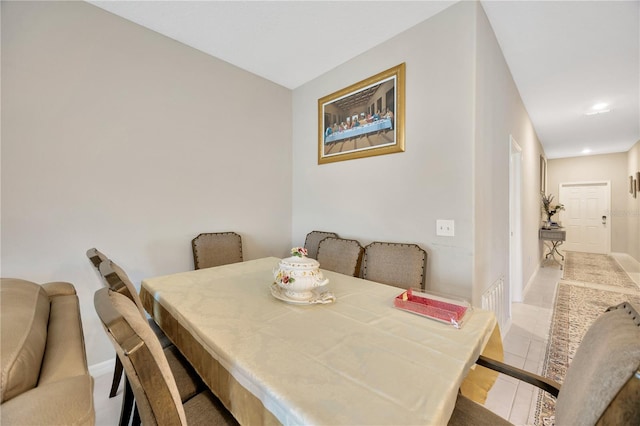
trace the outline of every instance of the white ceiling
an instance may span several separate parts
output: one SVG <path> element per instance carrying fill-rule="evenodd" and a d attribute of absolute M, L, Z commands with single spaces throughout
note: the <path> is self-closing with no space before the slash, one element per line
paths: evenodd
<path fill-rule="evenodd" d="M 549 158 L 580 156 L 585 148 L 593 154 L 624 152 L 640 139 L 640 1 L 482 1 L 539 138 Z M 409 1 L 144 1 L 89 1 L 97 6 L 288 88 L 294 89 L 403 31 L 425 20 L 457 2 L 435 0 Z M 608 102 L 611 113 L 584 115 L 597 102 Z"/>

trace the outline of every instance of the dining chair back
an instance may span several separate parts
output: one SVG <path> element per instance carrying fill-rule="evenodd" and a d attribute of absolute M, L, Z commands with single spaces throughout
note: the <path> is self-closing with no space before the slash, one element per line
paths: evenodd
<path fill-rule="evenodd" d="M 140 316 L 138 308 L 128 297 L 104 287 L 95 293 L 94 303 L 97 314 L 124 367 L 128 381 L 135 396 L 136 404 L 143 425 L 156 425 L 235 424 L 236 422 L 209 390 L 201 391 L 187 400 L 183 401 L 171 368 L 163 349 L 147 322 Z"/>
<path fill-rule="evenodd" d="M 640 316 L 630 303 L 624 303 L 610 309 L 599 317 L 589 329 L 583 338 L 568 369 L 556 401 L 555 418 L 556 424 L 595 424 L 599 422 L 606 424 L 633 424 L 640 425 Z"/>
<path fill-rule="evenodd" d="M 97 269 L 102 262 L 106 260 L 108 260 L 107 256 L 95 248 L 90 248 L 86 253 L 87 256 L 91 262 L 93 266 Z"/>
<path fill-rule="evenodd" d="M 99 270 L 105 282 L 110 289 L 127 297 L 133 302 L 143 317 L 145 316 L 145 311 L 137 290 L 123 269 L 112 261 L 109 260 L 100 264 Z"/>
<path fill-rule="evenodd" d="M 240 235 L 234 232 L 222 232 L 218 233 L 201 233 L 192 240 L 192 249 L 195 269 L 200 269 L 229 264 L 243 261 L 242 244 L 242 240 Z"/>
<path fill-rule="evenodd" d="M 347 275 L 358 277 L 364 249 L 358 241 L 350 239 L 344 239 L 333 237 L 326 237 L 319 244 L 317 258 L 321 268 Z"/>
<path fill-rule="evenodd" d="M 319 244 L 322 240 L 328 237 L 332 237 L 337 238 L 338 236 L 337 234 L 332 232 L 318 231 L 313 231 L 308 233 L 305 239 L 304 247 L 307 251 L 307 257 L 314 259 L 317 259 L 317 255 Z"/>
<path fill-rule="evenodd" d="M 422 248 L 415 244 L 396 243 L 384 242 L 373 242 L 365 247 L 362 273 L 362 277 L 365 279 L 406 289 L 411 288 L 415 288 L 424 289 L 425 283 L 425 274 L 427 254 Z"/>
<path fill-rule="evenodd" d="M 109 260 L 107 256 L 96 248 L 91 248 L 87 250 L 86 255 L 103 283 L 108 286 L 107 282 L 104 278 L 100 271 L 100 265 Z M 114 371 L 111 386 L 109 393 L 109 398 L 114 398 L 117 394 L 123 374 L 123 367 L 117 355 L 115 358 Z M 121 422 L 126 422 L 131 414 L 130 412 L 133 404 L 132 395 L 125 390 L 125 394 L 123 400 L 123 408 L 121 413 L 122 417 Z M 123 420 L 125 416 L 127 419 Z"/>
<path fill-rule="evenodd" d="M 125 271 L 113 261 L 109 260 L 100 264 L 100 272 L 111 290 L 122 294 L 130 299 L 135 304 L 143 318 L 147 318 L 146 313 L 138 292 L 135 286 L 129 278 Z M 148 323 L 158 338 L 163 348 L 169 347 L 172 343 L 169 339 L 152 318 L 148 318 Z"/>
<path fill-rule="evenodd" d="M 597 318 L 585 334 L 576 351 L 565 377 L 562 385 L 554 381 L 494 360 L 479 358 L 478 364 L 534 385 L 557 397 L 554 415 L 556 425 L 601 425 L 611 424 L 640 425 L 640 316 L 635 308 L 627 301 L 609 309 Z M 473 424 L 483 425 L 510 424 L 484 407 L 459 394 L 449 425 L 468 425 L 471 420 Z"/>

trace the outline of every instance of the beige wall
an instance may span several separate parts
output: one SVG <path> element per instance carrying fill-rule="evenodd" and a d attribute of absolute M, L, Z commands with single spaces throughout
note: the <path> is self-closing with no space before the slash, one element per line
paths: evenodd
<path fill-rule="evenodd" d="M 521 148 L 521 195 L 522 275 L 515 285 L 520 285 L 519 289 L 513 289 L 516 296 L 524 294 L 524 287 L 537 270 L 540 256 L 540 244 L 538 240 L 539 218 L 539 158 L 543 151 L 489 22 L 482 8 L 478 5 L 477 26 L 476 96 L 475 125 L 475 167 L 473 175 L 475 216 L 475 227 L 474 250 L 475 255 L 474 300 L 478 303 L 483 292 L 498 279 L 503 278 L 509 292 L 510 286 L 509 263 L 510 246 L 509 235 L 510 218 L 509 213 L 509 183 L 510 135 Z"/>
<path fill-rule="evenodd" d="M 629 195 L 628 190 L 627 153 L 612 154 L 565 158 L 548 160 L 548 175 L 547 193 L 553 194 L 556 200 L 563 201 L 558 198 L 560 183 L 580 182 L 609 181 L 611 186 L 611 252 L 627 252 L 629 236 L 627 226 L 629 218 L 626 214 Z"/>
<path fill-rule="evenodd" d="M 640 263 L 640 192 L 638 192 L 637 197 L 633 198 L 627 191 L 626 197 L 627 203 L 627 208 L 621 212 L 627 223 L 627 253 Z M 630 176 L 635 176 L 637 179 L 637 173 L 640 172 L 640 140 L 629 151 L 627 157 L 627 170 L 626 179 Z"/>
<path fill-rule="evenodd" d="M 233 229 L 242 234 L 247 260 L 267 255 L 283 256 L 291 245 L 303 245 L 306 233 L 314 229 L 333 231 L 366 244 L 374 240 L 416 242 L 428 251 L 427 287 L 478 301 L 480 293 L 497 278 L 508 277 L 508 159 L 510 133 L 523 148 L 523 210 L 525 261 L 523 274 L 525 283 L 538 265 L 538 157 L 541 150 L 479 2 L 462 2 L 295 90 L 290 91 L 82 2 L 30 3 L 2 2 L 2 274 L 40 281 L 64 279 L 77 284 L 81 299 L 90 365 L 113 356 L 93 311 L 92 294 L 100 285 L 83 252 L 95 245 L 120 263 L 137 283 L 142 278 L 191 268 L 190 239 L 199 232 Z M 402 62 L 406 62 L 406 153 L 317 165 L 317 99 Z M 436 219 L 455 219 L 455 238 L 435 236 Z"/>
<path fill-rule="evenodd" d="M 293 244 L 303 244 L 306 233 L 314 229 L 333 231 L 346 238 L 355 238 L 365 245 L 373 241 L 390 241 L 416 243 L 428 251 L 427 288 L 469 297 L 471 292 L 473 248 L 472 179 L 473 174 L 474 34 L 475 5 L 462 2 L 355 58 L 293 91 Z M 406 152 L 317 165 L 317 104 L 318 99 L 394 66 L 406 62 Z M 436 219 L 455 219 L 455 238 L 435 236 Z"/>
<path fill-rule="evenodd" d="M 513 134 L 525 148 L 525 179 L 537 182 L 540 147 L 491 29 L 478 2 L 460 2 L 426 21 L 374 48 L 295 90 L 293 96 L 293 176 L 293 243 L 302 244 L 306 233 L 313 229 L 333 231 L 344 237 L 357 239 L 364 245 L 374 241 L 391 241 L 417 243 L 427 250 L 429 256 L 426 281 L 428 289 L 454 294 L 471 299 L 478 305 L 482 290 L 501 277 L 508 278 L 508 184 L 509 134 Z M 321 165 L 317 165 L 317 99 L 402 62 L 406 62 L 406 152 Z M 534 273 L 539 259 L 537 233 L 539 222 L 528 217 L 538 213 L 538 187 L 533 194 L 527 192 L 524 200 L 527 226 L 525 245 L 529 263 L 524 274 Z M 436 236 L 436 219 L 455 219 L 455 238 Z"/>
<path fill-rule="evenodd" d="M 101 285 L 84 254 L 87 249 L 96 246 L 123 266 L 137 285 L 142 278 L 192 269 L 191 239 L 200 232 L 234 230 L 243 235 L 245 259 L 285 255 L 290 247 L 291 197 L 291 91 L 83 2 L 2 2 L 2 276 L 19 277 L 35 281 L 66 280 L 76 284 L 80 298 L 90 366 L 113 357 L 112 349 L 94 313 L 93 294 Z"/>

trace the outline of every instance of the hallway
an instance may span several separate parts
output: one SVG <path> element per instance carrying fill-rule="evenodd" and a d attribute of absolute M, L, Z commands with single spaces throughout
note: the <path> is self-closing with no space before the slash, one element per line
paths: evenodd
<path fill-rule="evenodd" d="M 504 339 L 504 359 L 507 364 L 538 374 L 542 371 L 550 328 L 557 283 L 562 279 L 563 271 L 556 266 L 550 266 L 539 269 L 522 303 L 512 303 L 512 324 Z M 489 394 L 485 404 L 486 407 L 515 425 L 533 425 L 535 416 L 538 391 L 536 387 L 507 376 L 500 374 Z M 636 284 L 640 287 L 640 264 L 628 255 L 612 253 L 612 255 Z"/>

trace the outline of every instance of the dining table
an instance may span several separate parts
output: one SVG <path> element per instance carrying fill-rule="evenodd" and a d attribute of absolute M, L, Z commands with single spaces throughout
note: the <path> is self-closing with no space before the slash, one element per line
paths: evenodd
<path fill-rule="evenodd" d="M 335 296 L 326 303 L 292 303 L 279 297 L 272 287 L 280 259 L 273 256 L 231 264 L 144 279 L 141 284 L 140 296 L 146 310 L 193 366 L 206 384 L 241 424 L 392 425 L 446 425 L 453 411 L 459 391 L 481 402 L 498 375 L 473 364 L 481 353 L 503 356 L 500 334 L 494 312 L 471 307 L 460 327 L 396 308 L 393 301 L 404 289 L 321 269 L 328 282 L 323 289 Z"/>

